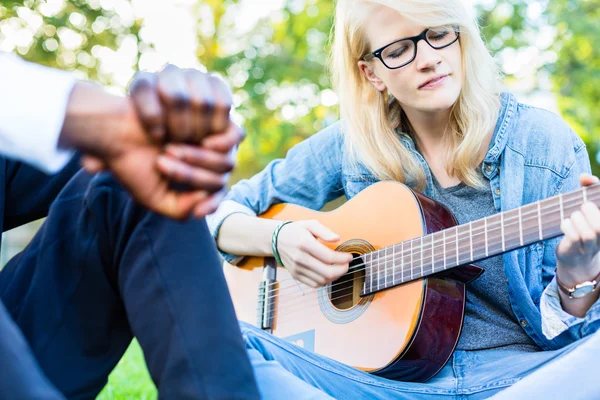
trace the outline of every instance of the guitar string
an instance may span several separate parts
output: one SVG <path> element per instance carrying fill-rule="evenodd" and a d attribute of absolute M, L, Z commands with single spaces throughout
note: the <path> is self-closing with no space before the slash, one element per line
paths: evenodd
<path fill-rule="evenodd" d="M 408 273 L 410 272 L 414 277 L 414 271 L 416 270 L 420 272 L 421 268 L 421 264 L 408 268 L 400 269 L 399 268 L 397 272 L 395 271 L 393 270 L 391 275 L 387 274 L 387 269 L 389 268 L 386 268 L 384 273 L 383 278 L 390 277 L 390 276 L 394 279 L 394 275 L 398 272 L 402 272 L 402 279 L 404 279 L 404 272 Z M 469 246 L 466 242 L 461 244 L 463 245 L 459 244 L 459 261 L 461 258 L 463 259 L 469 255 L 469 253 L 467 249 L 467 254 L 464 254 L 465 249 L 465 245 Z M 281 287 L 281 282 L 289 281 L 290 279 L 289 278 L 282 281 L 279 281 L 280 287 L 279 291 L 282 292 L 289 292 L 289 286 L 285 287 Z M 410 257 L 411 253 L 397 253 L 396 256 L 402 256 L 399 258 L 405 258 Z M 453 251 L 456 243 L 456 240 L 453 240 L 449 242 L 446 242 L 446 244 L 450 243 L 450 248 L 451 246 Z M 423 258 L 423 260 L 429 262 L 431 258 L 434 258 L 434 256 L 429 257 L 429 251 L 427 251 L 427 256 Z M 362 271 L 366 269 L 367 268 L 361 268 L 363 269 L 358 268 L 360 269 L 353 269 L 351 273 L 361 272 Z M 497 241 L 498 237 L 490 237 L 489 236 L 488 241 L 493 241 L 491 242 Z M 489 230 L 487 232 L 493 235 L 493 232 L 498 230 L 500 228 L 497 228 Z M 383 260 L 389 261 L 390 260 L 390 256 L 386 256 L 387 257 L 383 257 L 379 260 Z M 468 262 L 473 262 L 473 258 L 467 258 L 467 261 L 465 261 L 465 264 L 468 264 Z M 344 281 L 336 285 L 347 285 L 348 281 Z M 517 223 L 513 223 L 509 224 L 506 224 L 505 227 L 511 226 L 516 224 Z M 553 220 L 548 220 L 546 221 L 554 223 L 558 222 L 559 221 Z M 452 263 L 451 262 L 450 267 L 453 268 L 456 264 Z M 397 261 L 398 257 L 394 257 L 396 255 L 390 255 L 395 258 L 392 258 Z M 475 235 L 479 237 L 482 233 L 479 233 Z M 361 266 L 366 264 L 364 263 L 360 264 L 356 266 Z M 412 239 L 414 240 L 418 240 L 421 238 L 415 238 L 417 239 Z M 357 279 L 361 279 L 360 276 L 359 278 L 355 278 L 355 280 Z M 495 245 L 499 245 L 499 243 L 495 243 Z M 332 287 L 336 287 L 335 283 Z M 412 254 L 416 253 L 413 250 Z M 443 270 L 439 271 L 436 272 L 442 272 Z M 381 279 L 381 276 L 378 278 Z M 568 206 L 572 206 L 572 204 Z M 485 234 L 484 230 L 483 234 Z M 426 247 L 430 247 L 429 245 Z M 453 255 L 455 256 L 455 252 Z M 305 285 L 308 287 L 310 286 Z M 267 299 L 264 300 L 268 300 L 268 297 Z M 297 288 L 296 291 L 298 291 Z M 487 235 L 490 236 L 492 235 Z M 501 240 L 501 235 L 500 238 Z M 409 265 L 410 267 L 410 262 Z M 356 267 L 355 265 L 354 268 Z"/>
<path fill-rule="evenodd" d="M 352 258 L 351 262 L 361 258 L 363 262 L 365 256 L 370 254 L 373 262 L 373 254 L 377 254 L 377 261 L 389 260 L 389 256 L 380 257 L 379 254 L 385 251 L 391 247 L 399 245 L 403 243 L 406 244 L 410 244 L 421 240 L 426 237 L 430 237 L 434 240 L 433 236 L 438 235 L 444 231 L 447 232 L 454 229 L 456 233 L 446 238 L 453 240 L 447 243 L 456 243 L 457 240 L 464 240 L 470 236 L 469 232 L 458 232 L 458 226 L 454 226 L 440 231 L 410 239 L 401 243 L 398 243 L 391 246 L 387 246 L 378 250 L 360 255 Z M 504 219 L 505 223 L 503 225 L 505 229 L 514 225 L 514 223 L 506 223 L 508 221 L 513 221 L 515 220 L 523 222 L 523 216 L 527 216 L 533 213 L 538 214 L 538 210 L 537 209 L 528 211 L 522 214 L 521 219 L 517 216 L 510 216 Z M 569 201 L 563 203 L 563 210 L 566 207 L 572 207 L 574 203 L 578 203 L 581 201 L 577 198 L 575 199 L 566 199 Z M 472 237 L 480 236 L 483 233 L 485 236 L 486 229 L 482 226 L 475 228 L 479 231 L 483 230 Z M 545 205 L 543 209 L 545 213 L 558 205 Z M 496 214 L 489 217 L 473 221 L 471 221 L 472 224 L 479 223 L 485 219 L 486 219 L 500 215 L 501 214 Z M 488 233 L 498 229 L 502 229 L 502 225 L 492 229 L 487 229 Z M 282 284 L 295 279 L 293 278 L 289 278 L 278 283 Z M 437 250 L 444 246 L 438 243 L 434 248 Z M 366 265 L 366 261 L 361 264 L 354 265 L 357 266 L 362 266 Z M 516 209 L 503 212 L 507 213 L 516 211 Z M 588 194 L 588 198 L 593 198 L 594 192 L 590 197 Z M 464 227 L 469 223 L 460 225 Z M 295 285 L 295 283 L 288 286 L 291 287 Z M 420 245 L 416 244 L 417 250 Z M 437 242 L 441 242 L 438 237 Z M 421 254 L 418 250 L 416 253 Z M 576 192 L 570 194 L 578 194 Z M 430 239 L 428 247 L 431 243 Z M 415 254 L 415 251 L 411 252 Z"/>
<path fill-rule="evenodd" d="M 280 302 L 278 305 L 283 308 L 283 307 L 287 307 L 294 304 L 298 299 L 304 297 L 304 295 L 300 296 L 296 296 L 296 298 L 287 298 L 285 302 Z M 329 289 L 339 285 L 347 285 L 352 282 L 363 278 L 360 277 L 351 280 L 347 280 L 336 285 L 336 284 L 330 286 Z M 282 290 L 277 288 L 273 290 L 276 292 L 273 296 L 269 296 L 263 300 L 268 301 L 275 297 L 281 294 Z M 347 294 L 342 296 L 332 297 L 331 300 L 332 301 L 352 295 L 353 294 Z M 335 290 L 328 293 L 331 295 L 338 292 L 344 290 L 348 290 L 345 286 L 343 289 Z M 312 288 L 308 286 L 303 284 L 307 289 L 305 290 L 313 292 L 319 289 Z M 410 269 L 416 269 L 420 270 L 421 269 L 420 265 Z M 468 262 L 474 262 L 471 260 L 464 262 L 468 265 Z M 420 279 L 421 277 L 412 279 Z M 556 223 L 556 220 L 551 221 Z M 429 261 L 429 256 L 426 260 Z M 356 270 L 351 273 L 357 272 Z M 496 237 L 491 239 L 497 239 Z M 407 283 L 406 281 L 401 283 Z M 302 304 L 301 302 L 297 304 Z M 277 282 L 272 283 L 276 284 Z"/>
<path fill-rule="evenodd" d="M 380 254 L 393 246 L 389 246 L 369 253 L 366 253 L 352 258 L 352 261 L 358 260 L 365 261 L 365 256 L 371 255 L 371 267 L 375 261 L 379 263 L 410 257 L 411 253 L 419 255 L 423 248 L 430 259 L 429 254 L 438 255 L 442 259 L 445 250 L 440 253 L 438 250 L 450 247 L 455 247 L 457 241 L 461 242 L 470 237 L 479 239 L 483 235 L 488 234 L 488 242 L 490 242 L 489 238 L 490 234 L 494 233 L 503 227 L 499 226 L 492 228 L 488 224 L 488 230 L 483 227 L 476 227 L 477 233 L 472 235 L 468 232 L 459 232 L 456 226 L 445 229 L 446 232 L 453 230 L 456 232 L 450 236 L 446 236 L 445 244 L 439 237 L 433 247 L 433 252 L 430 253 L 431 241 L 434 240 L 433 235 L 442 233 L 441 231 L 411 239 L 394 245 L 395 246 L 403 244 L 407 245 L 419 241 L 428 236 L 432 237 L 427 246 L 417 245 L 413 246 L 413 251 L 409 251 L 395 252 L 390 255 L 385 255 L 381 258 Z M 535 220 L 538 216 L 530 217 L 534 212 L 537 216 L 537 210 L 521 214 L 521 219 L 517 216 L 510 216 L 504 219 L 504 229 L 509 228 L 519 224 L 519 219 L 521 223 Z M 368 268 L 368 261 L 354 265 L 352 273 L 359 272 Z M 296 279 L 288 278 L 278 282 L 280 285 L 282 291 L 295 287 L 295 282 L 291 285 L 281 287 L 282 283 L 287 283 Z M 573 207 L 574 203 L 579 203 L 580 199 L 567 199 L 567 202 L 563 202 L 563 209 Z M 421 269 L 420 264 L 409 269 L 399 269 L 398 271 L 414 272 L 415 269 Z M 556 205 L 547 207 L 544 211 L 552 210 Z M 551 221 L 556 222 L 555 220 L 547 220 L 546 225 Z M 376 253 L 378 254 L 377 258 L 372 256 Z M 594 195 L 587 197 L 593 199 Z M 460 243 L 464 246 L 468 243 Z M 366 268 L 356 269 L 362 266 Z M 468 224 L 464 224 L 460 226 L 465 226 Z M 471 221 L 476 222 L 483 220 Z M 535 227 L 539 227 L 536 225 L 530 228 Z M 522 216 L 526 216 L 525 220 Z"/>
<path fill-rule="evenodd" d="M 287 308 L 293 307 L 290 311 L 288 308 L 286 315 L 290 315 L 297 311 L 306 311 L 307 307 L 313 307 L 319 304 L 319 299 L 313 299 L 312 304 L 305 302 L 307 301 L 297 302 L 298 298 L 289 298 L 285 300 L 287 301 L 282 301 L 277 304 L 277 309 L 270 312 L 272 314 L 277 311 L 281 311 Z M 333 297 L 332 296 L 331 301 L 353 295 L 352 292 L 344 295 Z M 313 293 L 318 290 L 304 285 L 308 293 Z M 273 291 L 277 292 L 276 287 Z M 271 317 L 273 315 L 268 315 Z M 281 321 L 281 317 L 279 320 Z"/>
<path fill-rule="evenodd" d="M 275 297 L 279 296 L 281 294 L 289 295 L 285 300 L 278 303 L 281 307 L 285 307 L 291 305 L 295 303 L 302 304 L 300 301 L 300 303 L 296 302 L 304 296 L 304 295 L 297 296 L 297 292 L 291 292 L 282 293 L 278 288 L 274 289 L 275 293 L 265 298 L 265 301 L 268 301 Z M 362 279 L 362 277 L 358 277 L 353 279 L 347 280 L 343 282 L 329 286 L 329 289 L 343 285 L 347 285 L 343 288 L 335 290 L 331 290 L 329 294 L 330 296 L 340 292 L 341 291 L 347 290 L 346 286 L 352 282 Z M 352 295 L 353 294 L 346 294 L 339 296 L 331 297 L 331 301 L 338 300 L 345 297 Z M 312 292 L 318 290 L 318 288 L 312 288 L 307 285 L 303 284 L 308 292 Z M 421 279 L 423 276 L 417 276 L 410 280 L 400 282 L 397 284 L 407 283 L 417 279 Z M 420 266 L 417 266 L 411 269 L 418 269 L 420 273 Z M 467 264 L 473 261 L 469 260 L 464 263 Z M 468 251 L 462 254 L 468 254 Z M 429 256 L 426 260 L 429 261 Z M 277 282 L 272 283 L 276 284 Z"/>

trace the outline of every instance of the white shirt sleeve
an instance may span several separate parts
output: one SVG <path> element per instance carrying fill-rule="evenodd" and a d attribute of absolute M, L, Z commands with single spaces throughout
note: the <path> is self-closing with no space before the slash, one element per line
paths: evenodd
<path fill-rule="evenodd" d="M 24 61 L 13 55 L 0 52 L 0 151 L 3 155 L 29 163 L 47 172 L 57 172 L 68 162 L 72 155 L 72 151 L 58 148 L 58 141 L 64 120 L 69 97 L 75 81 L 71 74 Z"/>

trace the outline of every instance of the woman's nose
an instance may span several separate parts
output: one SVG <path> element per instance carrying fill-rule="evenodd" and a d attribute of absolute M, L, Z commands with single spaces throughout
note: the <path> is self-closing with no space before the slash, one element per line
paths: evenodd
<path fill-rule="evenodd" d="M 441 63 L 441 56 L 438 50 L 431 47 L 425 40 L 420 40 L 417 45 L 417 52 L 415 61 L 417 69 L 420 71 L 436 68 L 434 67 Z"/>

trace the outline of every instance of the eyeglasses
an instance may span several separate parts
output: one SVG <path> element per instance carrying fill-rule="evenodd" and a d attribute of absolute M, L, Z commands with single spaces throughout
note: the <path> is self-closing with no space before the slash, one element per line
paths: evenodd
<path fill-rule="evenodd" d="M 389 69 L 398 69 L 410 63 L 416 58 L 417 50 L 417 45 L 420 40 L 425 40 L 428 45 L 435 49 L 441 49 L 449 46 L 458 40 L 459 36 L 459 30 L 457 26 L 446 25 L 446 26 L 435 27 L 426 29 L 418 35 L 401 39 L 386 45 L 362 57 L 363 61 L 369 61 L 375 58 L 379 58 L 384 65 Z"/>

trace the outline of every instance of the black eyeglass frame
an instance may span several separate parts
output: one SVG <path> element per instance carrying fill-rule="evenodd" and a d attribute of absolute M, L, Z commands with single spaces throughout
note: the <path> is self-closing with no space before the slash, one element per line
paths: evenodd
<path fill-rule="evenodd" d="M 430 30 L 436 28 L 428 28 L 423 31 L 418 35 L 412 37 L 408 37 L 400 39 L 390 43 L 363 56 L 362 61 L 369 61 L 374 58 L 378 58 L 383 64 L 386 68 L 391 69 L 398 69 L 403 67 L 411 63 L 416 58 L 417 52 L 417 48 L 419 40 L 424 40 L 428 45 L 434 49 L 439 50 L 447 47 L 453 44 L 458 40 L 460 36 L 460 32 L 457 26 L 453 26 L 454 30 L 456 34 L 456 38 L 451 42 L 442 46 L 437 47 L 430 43 L 427 37 L 427 32 Z M 395 67 L 391 67 L 386 64 L 382 57 L 382 53 L 386 48 L 395 44 L 402 41 L 406 41 L 407 40 L 411 40 L 414 44 L 414 53 L 412 58 L 407 62 L 399 66 Z"/>

